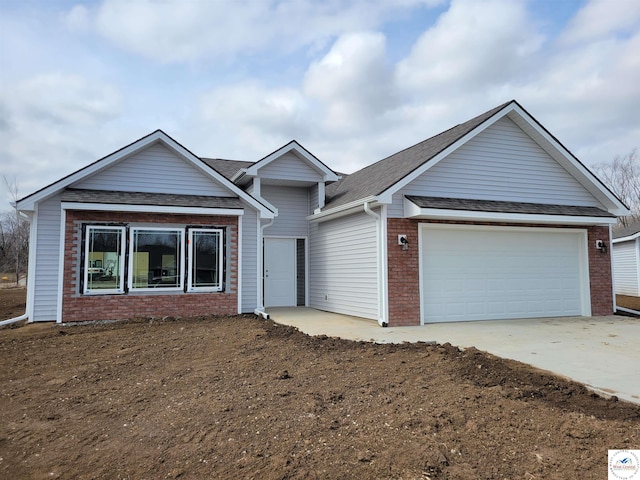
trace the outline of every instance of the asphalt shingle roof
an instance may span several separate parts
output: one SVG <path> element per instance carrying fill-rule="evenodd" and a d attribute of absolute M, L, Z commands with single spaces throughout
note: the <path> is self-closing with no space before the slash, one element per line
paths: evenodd
<path fill-rule="evenodd" d="M 202 161 L 209 166 L 228 179 L 231 179 L 240 169 L 249 167 L 255 163 L 250 161 L 230 160 L 223 159 L 201 158 Z"/>
<path fill-rule="evenodd" d="M 82 203 L 120 204 L 133 205 L 166 206 L 193 207 L 216 208 L 244 208 L 238 197 L 226 197 L 152 193 L 75 189 L 66 189 L 62 195 L 62 202 Z"/>
<path fill-rule="evenodd" d="M 371 196 L 380 194 L 424 164 L 514 101 L 505 103 L 448 130 L 388 157 L 358 171 L 327 187 L 327 201 L 323 211 Z"/>
<path fill-rule="evenodd" d="M 414 196 L 405 197 L 421 208 L 426 208 L 450 210 L 481 211 L 500 213 L 534 214 L 572 216 L 604 217 L 615 218 L 615 215 L 596 207 L 588 206 L 575 206 L 531 203 L 521 202 L 498 201 L 432 197 Z"/>

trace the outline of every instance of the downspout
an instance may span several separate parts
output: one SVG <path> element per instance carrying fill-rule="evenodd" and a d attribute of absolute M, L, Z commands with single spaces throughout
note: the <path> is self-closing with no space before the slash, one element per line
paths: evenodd
<path fill-rule="evenodd" d="M 29 311 L 29 298 L 27 298 L 27 304 L 25 308 L 26 310 L 24 314 L 13 318 L 0 321 L 0 326 L 3 326 L 26 320 L 28 320 L 30 316 Z M 24 213 L 23 211 L 18 213 L 27 219 L 30 225 L 29 238 L 29 244 L 32 245 L 36 243 L 33 239 L 33 227 L 32 216 Z M 30 271 L 33 263 L 36 263 L 32 259 L 32 251 L 36 249 L 29 249 L 28 266 L 28 272 L 27 279 L 32 278 Z M 27 287 L 27 293 L 29 293 L 29 281 Z"/>
<path fill-rule="evenodd" d="M 613 314 L 615 314 L 617 310 L 616 288 L 615 281 L 614 263 L 613 254 L 613 244 L 612 227 L 609 223 L 609 250 L 610 260 L 610 272 L 612 283 L 613 308 Z"/>
<path fill-rule="evenodd" d="M 21 316 L 1 321 L 0 322 L 0 326 L 3 326 L 21 321 L 29 319 L 29 315 L 26 313 L 22 315 Z"/>
<path fill-rule="evenodd" d="M 258 305 L 254 312 L 254 314 L 268 320 L 270 315 L 265 311 L 263 290 L 264 288 L 264 260 L 263 256 L 264 248 L 264 230 L 274 224 L 275 218 L 271 218 L 268 223 L 259 226 L 258 249 L 258 279 L 259 281 L 257 294 L 258 298 Z"/>
<path fill-rule="evenodd" d="M 376 260 L 378 273 L 377 276 L 378 304 L 379 313 L 378 320 L 379 325 L 383 327 L 388 327 L 388 322 L 386 316 L 385 302 L 384 277 L 383 271 L 384 267 L 384 262 L 383 255 L 384 251 L 383 246 L 384 239 L 382 237 L 382 219 L 380 215 L 372 211 L 369 206 L 370 202 L 364 202 L 364 212 L 376 220 L 376 231 L 377 237 Z"/>

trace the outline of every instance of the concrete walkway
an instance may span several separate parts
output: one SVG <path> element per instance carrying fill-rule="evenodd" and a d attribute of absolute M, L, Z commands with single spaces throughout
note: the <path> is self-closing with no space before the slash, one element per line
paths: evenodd
<path fill-rule="evenodd" d="M 306 308 L 268 308 L 268 313 L 275 322 L 292 326 L 309 335 L 324 335 L 359 341 L 369 341 L 379 343 L 425 342 L 450 343 L 461 348 L 475 347 L 501 357 L 517 360 L 574 380 L 605 396 L 615 395 L 621 399 L 640 404 L 640 319 L 622 316 L 550 318 L 430 324 L 424 326 L 382 328 L 374 321 L 361 318 L 334 314 Z"/>

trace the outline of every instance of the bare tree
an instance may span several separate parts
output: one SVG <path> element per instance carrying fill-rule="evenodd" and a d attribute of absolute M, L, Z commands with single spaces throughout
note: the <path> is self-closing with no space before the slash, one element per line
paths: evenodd
<path fill-rule="evenodd" d="M 4 212 L 0 217 L 0 272 L 5 273 L 11 273 L 15 279 L 16 285 L 19 285 L 21 275 L 26 274 L 27 266 L 29 242 L 29 224 L 25 218 L 21 217 L 15 206 L 18 199 L 18 188 L 16 180 L 11 181 L 4 175 L 3 180 L 4 186 L 11 196 L 12 200 L 13 211 Z"/>
<path fill-rule="evenodd" d="M 630 208 L 631 212 L 629 216 L 618 218 L 621 225 L 626 226 L 640 220 L 640 156 L 636 147 L 630 152 L 624 156 L 616 155 L 611 162 L 599 164 L 594 166 L 594 171 L 607 186 Z"/>

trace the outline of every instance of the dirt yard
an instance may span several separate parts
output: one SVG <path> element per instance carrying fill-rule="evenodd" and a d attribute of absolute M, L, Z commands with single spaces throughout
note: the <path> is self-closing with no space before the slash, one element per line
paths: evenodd
<path fill-rule="evenodd" d="M 575 384 L 512 361 L 505 361 L 472 349 L 463 352 L 454 347 L 422 344 L 378 345 L 307 336 L 293 329 L 249 316 L 222 318 L 135 320 L 126 323 L 74 326 L 42 324 L 0 329 L 0 411 L 0 478 L 13 479 L 333 479 L 538 479 L 579 480 L 607 478 L 607 450 L 613 448 L 640 448 L 640 406 L 600 398 Z M 3 318 L 16 306 L 0 291 Z"/>

